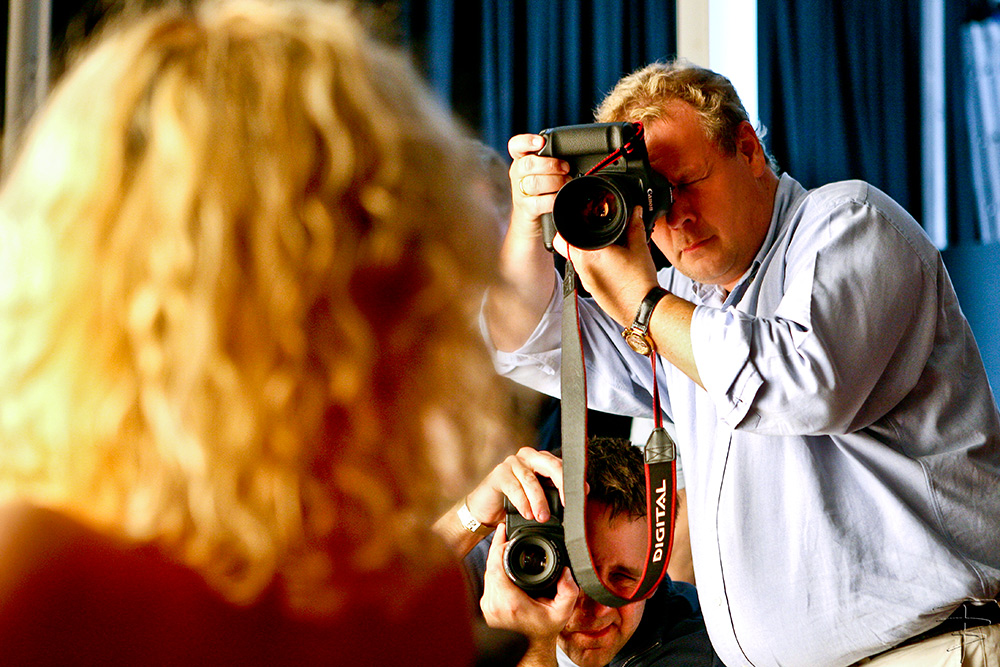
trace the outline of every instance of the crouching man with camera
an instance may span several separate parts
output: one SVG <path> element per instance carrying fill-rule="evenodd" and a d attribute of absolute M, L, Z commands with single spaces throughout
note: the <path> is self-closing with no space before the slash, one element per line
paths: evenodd
<path fill-rule="evenodd" d="M 613 608 L 598 603 L 579 590 L 574 581 L 564 547 L 561 517 L 562 460 L 548 452 L 523 448 L 496 467 L 484 481 L 467 496 L 464 503 L 441 518 L 434 527 L 461 557 L 474 549 L 487 553 L 485 568 L 475 566 L 475 553 L 468 560 L 474 577 L 482 576 L 481 608 L 489 626 L 517 631 L 528 637 L 529 646 L 520 666 L 578 665 L 582 667 L 666 665 L 709 666 L 717 663 L 702 621 L 694 586 L 665 579 L 650 598 Z M 642 576 L 647 544 L 644 468 L 641 450 L 624 439 L 592 438 L 588 446 L 586 526 L 594 568 L 611 591 L 626 597 Z M 479 542 L 496 527 L 491 542 Z"/>

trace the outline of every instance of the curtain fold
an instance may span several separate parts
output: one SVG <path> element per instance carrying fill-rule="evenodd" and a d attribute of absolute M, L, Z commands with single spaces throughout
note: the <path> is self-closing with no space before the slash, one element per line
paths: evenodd
<path fill-rule="evenodd" d="M 920 206 L 920 175 L 919 0 L 874 3 L 867 0 L 818 0 L 808 3 L 791 0 L 758 0 L 758 23 L 761 120 L 769 129 L 770 147 L 781 165 L 808 188 L 832 181 L 855 178 L 866 180 L 887 192 L 919 218 Z"/>
<path fill-rule="evenodd" d="M 867 0 L 758 0 L 758 41 L 761 120 L 769 129 L 769 146 L 782 166 L 809 188 L 840 179 L 864 179 L 890 194 L 922 222 L 922 200 L 920 58 L 921 0 L 874 2 Z M 986 11 L 983 0 L 944 0 L 944 15 L 947 236 L 948 244 L 981 243 L 988 240 L 976 209 L 970 151 L 960 37 L 963 24 Z"/>

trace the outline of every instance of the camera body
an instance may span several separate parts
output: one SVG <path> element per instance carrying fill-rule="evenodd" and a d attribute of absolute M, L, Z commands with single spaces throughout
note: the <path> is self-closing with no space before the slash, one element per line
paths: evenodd
<path fill-rule="evenodd" d="M 506 516 L 507 543 L 503 555 L 503 566 L 509 579 L 532 597 L 555 598 L 556 586 L 564 567 L 570 564 L 565 545 L 563 524 L 563 508 L 557 488 L 546 480 L 540 479 L 550 511 L 550 517 L 545 523 L 523 518 L 506 497 L 504 501 Z"/>
<path fill-rule="evenodd" d="M 642 205 L 647 243 L 651 235 L 656 217 L 671 206 L 671 191 L 669 182 L 651 168 L 639 123 L 618 122 L 564 126 L 543 130 L 540 134 L 547 139 L 538 155 L 562 159 L 569 164 L 572 179 L 558 191 L 552 212 L 542 217 L 543 240 L 547 249 L 552 251 L 552 241 L 557 231 L 570 245 L 587 250 L 595 250 L 613 244 L 626 245 L 626 231 L 633 207 Z M 627 148 L 612 161 L 590 176 L 586 173 L 623 147 Z"/>

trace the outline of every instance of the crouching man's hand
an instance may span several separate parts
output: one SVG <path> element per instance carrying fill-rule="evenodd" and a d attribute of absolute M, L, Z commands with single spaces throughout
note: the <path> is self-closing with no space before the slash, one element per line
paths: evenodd
<path fill-rule="evenodd" d="M 558 583 L 555 599 L 532 598 L 509 579 L 503 567 L 503 552 L 507 543 L 505 527 L 502 523 L 496 531 L 489 551 L 484 579 L 484 594 L 480 604 L 487 624 L 493 627 L 516 631 L 526 636 L 529 641 L 529 647 L 520 663 L 520 667 L 554 667 L 556 663 L 556 639 L 572 614 L 579 590 L 568 567 L 564 570 Z"/>

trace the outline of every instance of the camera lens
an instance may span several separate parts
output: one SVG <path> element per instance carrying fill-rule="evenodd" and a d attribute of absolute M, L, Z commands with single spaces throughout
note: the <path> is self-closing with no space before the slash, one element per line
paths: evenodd
<path fill-rule="evenodd" d="M 537 576 L 543 572 L 549 559 L 547 551 L 537 544 L 525 545 L 518 555 L 518 569 L 527 575 L 532 576 Z"/>
<path fill-rule="evenodd" d="M 602 248 L 615 242 L 627 226 L 629 214 L 624 195 L 612 181 L 598 176 L 581 176 L 565 184 L 558 192 L 553 209 L 553 220 L 556 229 L 568 243 L 578 248 L 590 250 Z"/>
<path fill-rule="evenodd" d="M 544 535 L 532 533 L 523 535 L 513 540 L 507 545 L 503 561 L 506 573 L 513 582 L 523 589 L 530 592 L 547 588 L 557 581 L 564 566 L 558 545 Z"/>

